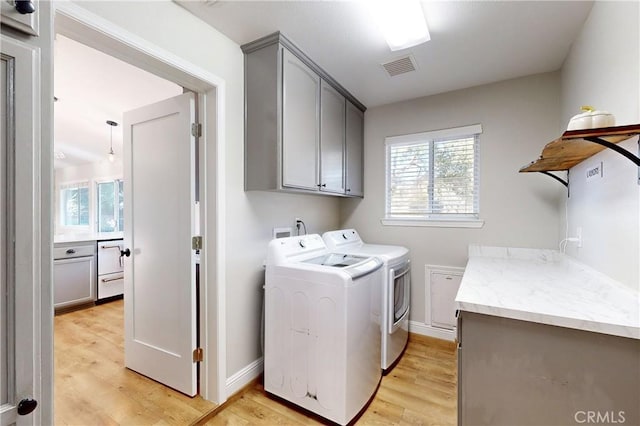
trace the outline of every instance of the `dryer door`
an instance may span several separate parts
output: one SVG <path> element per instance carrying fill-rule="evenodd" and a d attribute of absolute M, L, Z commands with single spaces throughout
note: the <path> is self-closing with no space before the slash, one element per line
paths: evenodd
<path fill-rule="evenodd" d="M 402 322 L 408 317 L 410 304 L 410 260 L 405 265 L 397 269 L 390 268 L 389 273 L 389 282 L 393 282 L 393 285 L 389 286 L 390 296 L 388 300 L 390 301 L 388 308 L 389 312 L 388 319 L 389 317 L 388 332 L 391 334 L 401 327 Z"/>

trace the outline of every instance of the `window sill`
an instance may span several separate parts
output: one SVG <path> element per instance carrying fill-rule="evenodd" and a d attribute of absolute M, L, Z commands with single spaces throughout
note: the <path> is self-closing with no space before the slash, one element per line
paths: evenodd
<path fill-rule="evenodd" d="M 459 228 L 482 228 L 484 224 L 484 220 L 476 219 L 447 220 L 429 219 L 400 219 L 396 218 L 394 219 L 381 219 L 381 224 L 385 226 L 394 226 L 417 227 L 436 227 Z"/>

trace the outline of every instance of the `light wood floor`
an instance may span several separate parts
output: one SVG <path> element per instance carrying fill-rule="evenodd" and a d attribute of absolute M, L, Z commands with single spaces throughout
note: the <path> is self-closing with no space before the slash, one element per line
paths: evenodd
<path fill-rule="evenodd" d="M 199 397 L 191 398 L 136 373 L 124 368 L 124 338 L 123 301 L 121 300 L 57 316 L 54 320 L 54 348 L 55 354 L 54 397 L 55 425 L 186 425 L 201 417 L 205 413 L 216 407 L 213 403 L 206 401 Z"/>
<path fill-rule="evenodd" d="M 187 425 L 193 423 L 211 425 L 318 425 L 323 423 L 321 419 L 309 417 L 302 412 L 267 397 L 259 380 L 217 410 L 215 405 L 199 397 L 190 398 L 145 377 L 124 368 L 123 301 L 117 301 L 55 317 L 55 425 Z M 457 399 L 456 394 L 457 372 L 455 347 L 453 343 L 412 334 L 403 358 L 393 370 L 383 378 L 374 400 L 356 424 L 363 425 L 456 425 Z M 211 418 L 205 413 L 216 413 Z"/>
<path fill-rule="evenodd" d="M 391 372 L 383 378 L 375 397 L 363 415 L 357 420 L 356 425 L 455 425 L 457 418 L 457 371 L 455 345 L 454 343 L 411 334 L 410 342 L 401 360 Z M 267 397 L 259 381 L 233 402 L 224 406 L 215 416 L 198 424 L 215 425 L 316 425 L 323 424 L 321 419 L 311 418 L 299 411 Z"/>

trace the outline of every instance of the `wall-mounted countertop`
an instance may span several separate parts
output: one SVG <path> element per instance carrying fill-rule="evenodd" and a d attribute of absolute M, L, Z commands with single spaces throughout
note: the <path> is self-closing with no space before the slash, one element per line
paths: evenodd
<path fill-rule="evenodd" d="M 54 235 L 54 243 L 61 243 L 82 242 L 97 241 L 102 240 L 123 239 L 123 232 L 104 232 L 102 233 L 84 233 L 68 234 Z"/>
<path fill-rule="evenodd" d="M 470 246 L 468 263 L 456 299 L 456 305 L 459 310 L 607 334 L 640 339 L 640 292 L 628 287 L 557 251 L 479 246 Z"/>

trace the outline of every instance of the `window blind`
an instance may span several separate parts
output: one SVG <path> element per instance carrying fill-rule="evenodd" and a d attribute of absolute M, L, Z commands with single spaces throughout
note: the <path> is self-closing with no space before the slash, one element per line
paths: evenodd
<path fill-rule="evenodd" d="M 386 218 L 425 219 L 458 219 L 479 218 L 479 133 L 455 136 L 453 130 L 448 128 L 446 137 L 433 137 L 443 135 L 425 133 L 392 138 L 387 139 L 387 159 Z"/>

